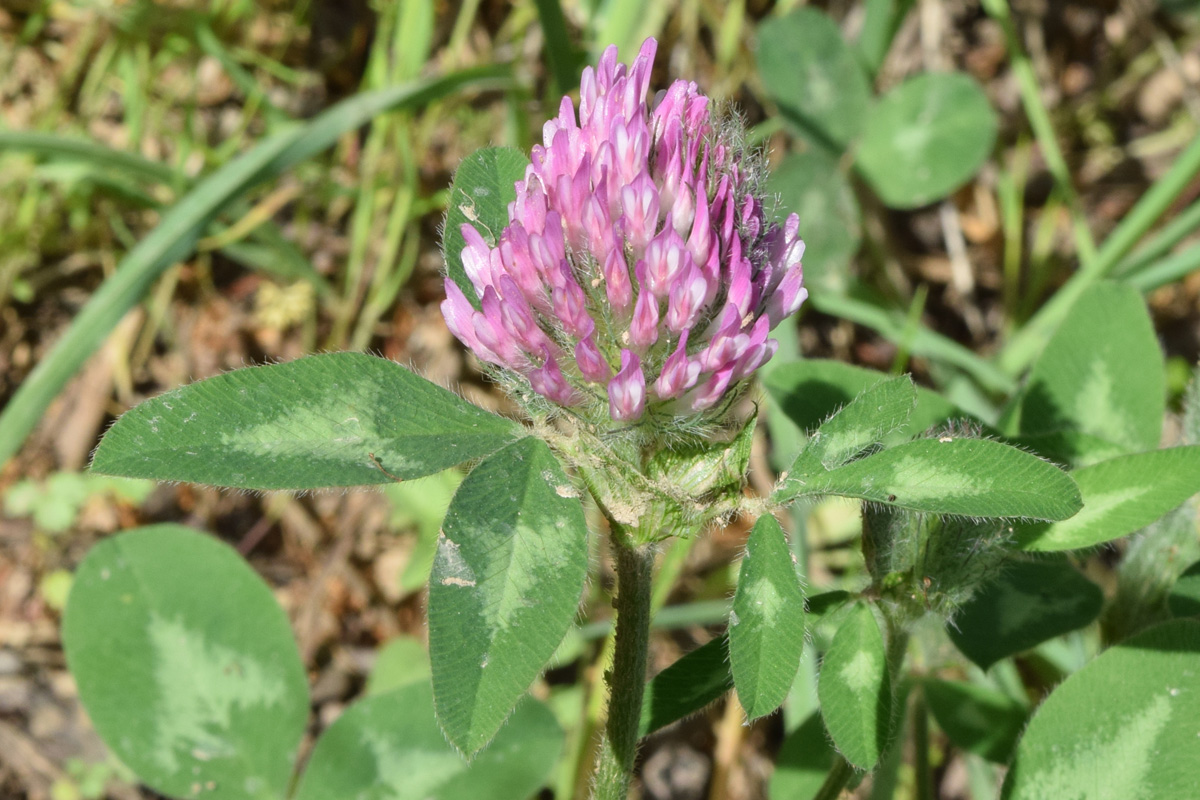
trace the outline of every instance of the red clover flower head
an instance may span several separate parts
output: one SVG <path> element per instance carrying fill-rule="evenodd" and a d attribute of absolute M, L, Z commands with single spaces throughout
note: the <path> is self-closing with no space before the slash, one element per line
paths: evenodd
<path fill-rule="evenodd" d="M 583 71 L 578 114 L 570 97 L 563 97 L 558 116 L 548 121 L 508 213 L 509 222 L 492 248 L 472 225 L 463 224 L 462 264 L 479 302 L 478 310 L 449 277 L 442 310 L 452 333 L 482 360 L 522 377 L 537 394 L 586 416 L 628 423 L 650 416 L 694 415 L 714 410 L 735 387 L 771 358 L 779 345 L 767 333 L 797 310 L 808 294 L 802 285 L 803 244 L 794 213 L 781 225 L 769 223 L 755 183 L 758 166 L 737 140 L 738 125 L 717 126 L 708 101 L 693 82 L 679 80 L 649 101 L 648 90 L 657 42 L 648 38 L 630 68 L 618 63 L 615 45 L 604 51 L 597 68 Z"/>

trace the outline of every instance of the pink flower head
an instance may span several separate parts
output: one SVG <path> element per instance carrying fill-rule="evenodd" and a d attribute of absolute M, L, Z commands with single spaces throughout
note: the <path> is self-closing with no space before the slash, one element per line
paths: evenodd
<path fill-rule="evenodd" d="M 651 99 L 649 89 L 657 42 L 648 38 L 630 67 L 618 63 L 615 45 L 605 50 L 597 67 L 583 70 L 578 111 L 569 97 L 563 98 L 558 115 L 547 122 L 509 211 L 509 222 L 492 248 L 474 226 L 462 225 L 464 271 L 479 302 L 477 307 L 449 277 L 442 311 L 452 332 L 482 360 L 522 377 L 532 390 L 555 403 L 626 424 L 649 414 L 694 414 L 713 408 L 739 383 L 770 359 L 778 345 L 767 333 L 799 308 L 806 297 L 801 262 L 804 249 L 794 213 L 781 225 L 771 223 L 750 179 L 755 159 L 714 127 L 709 102 L 694 83 L 679 80 Z"/>

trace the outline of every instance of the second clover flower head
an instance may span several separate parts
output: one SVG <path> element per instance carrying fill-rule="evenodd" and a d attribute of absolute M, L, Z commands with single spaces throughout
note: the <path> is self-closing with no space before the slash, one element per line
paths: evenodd
<path fill-rule="evenodd" d="M 782 225 L 769 223 L 752 174 L 755 169 L 739 142 L 716 125 L 708 101 L 694 83 L 678 80 L 650 101 L 648 91 L 657 42 L 649 38 L 628 70 L 610 45 L 596 68 L 583 71 L 578 112 L 569 96 L 562 99 L 558 116 L 549 121 L 508 211 L 509 221 L 493 248 L 471 224 L 463 225 L 462 265 L 478 302 L 478 309 L 449 277 L 442 311 L 452 332 L 482 360 L 522 377 L 533 391 L 560 406 L 573 407 L 589 417 L 630 423 L 646 416 L 703 414 L 715 408 L 742 381 L 771 358 L 779 345 L 767 333 L 799 308 L 804 299 L 798 218 L 791 214 Z"/>

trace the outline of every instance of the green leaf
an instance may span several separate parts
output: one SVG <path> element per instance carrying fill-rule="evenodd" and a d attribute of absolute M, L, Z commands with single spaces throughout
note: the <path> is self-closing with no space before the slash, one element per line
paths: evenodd
<path fill-rule="evenodd" d="M 995 690 L 963 682 L 926 679 L 921 683 L 928 708 L 953 745 L 997 763 L 1007 764 L 1028 716 L 1028 711 L 1022 704 Z"/>
<path fill-rule="evenodd" d="M 378 695 L 416 683 L 428 683 L 431 675 L 426 648 L 420 640 L 411 636 L 401 636 L 387 642 L 378 649 L 364 691 L 365 695 Z M 432 704 L 429 710 L 432 716 Z"/>
<path fill-rule="evenodd" d="M 825 473 L 786 477 L 773 498 L 782 502 L 799 496 L 829 494 L 847 496 L 915 511 L 973 517 L 1000 517 L 1057 520 L 1069 517 L 1080 509 L 1079 492 L 1068 474 L 1050 464 L 1014 448 L 989 440 L 943 437 L 904 443 Z"/>
<path fill-rule="evenodd" d="M 489 245 L 496 246 L 501 233 L 508 223 L 508 205 L 516 199 L 515 183 L 523 180 L 529 159 L 520 151 L 510 147 L 490 147 L 477 150 L 463 160 L 456 171 L 452 185 L 444 232 L 443 249 L 448 274 L 474 306 L 479 307 L 479 298 L 464 269 L 461 255 L 466 243 L 461 231 L 462 224 L 471 224 Z"/>
<path fill-rule="evenodd" d="M 1016 529 L 1017 541 L 1023 549 L 1033 551 L 1067 550 L 1088 547 L 1128 535 L 1150 524 L 1200 491 L 1200 446 L 1193 445 L 1122 456 L 1071 472 L 1083 497 L 1083 508 L 1076 516 L 1060 522 L 1021 526 Z"/>
<path fill-rule="evenodd" d="M 1181 440 L 1183 444 L 1200 444 L 1200 366 L 1193 371 L 1190 381 L 1182 399 Z M 1200 202 L 1196 205 L 1200 209 Z"/>
<path fill-rule="evenodd" d="M 834 763 L 836 752 L 831 745 L 819 712 L 815 711 L 784 739 L 777 756 L 775 769 L 769 781 L 768 796 L 774 800 L 809 800 L 814 797 L 824 782 Z"/>
<path fill-rule="evenodd" d="M 802 232 L 805 243 L 804 264 L 804 278 L 807 286 L 840 294 L 847 290 L 849 283 L 848 265 L 861 244 L 861 212 L 852 188 L 837 160 L 824 152 L 813 149 L 802 153 L 790 154 L 772 170 L 767 183 L 767 192 L 779 196 L 778 217 L 794 212 L 802 222 Z"/>
<path fill-rule="evenodd" d="M 385 485 L 383 491 L 393 506 L 388 525 L 394 531 L 410 531 L 414 540 L 407 562 L 398 579 L 398 589 L 405 594 L 418 590 L 427 584 L 437 547 L 438 532 L 454 494 L 464 477 L 460 470 L 450 469 L 424 478 Z"/>
<path fill-rule="evenodd" d="M 861 769 L 868 770 L 875 766 L 887 745 L 892 722 L 893 694 L 887 666 L 884 640 L 873 613 L 867 605 L 860 604 L 853 608 L 839 628 L 822 663 L 818 679 L 818 695 L 825 724 L 835 745 L 848 762 Z"/>
<path fill-rule="evenodd" d="M 850 47 L 844 41 L 836 24 L 822 12 L 809 8 L 802 8 L 759 28 L 757 56 L 759 71 L 767 91 L 779 106 L 784 117 L 802 136 L 836 154 L 840 154 L 861 130 L 870 105 L 870 88 L 862 68 Z"/>
<path fill-rule="evenodd" d="M 162 216 L 158 226 L 121 260 L 113 276 L 105 280 L 49 354 L 42 358 L 0 414 L 0 465 L 16 452 L 53 398 L 126 313 L 141 300 L 146 290 L 168 267 L 189 256 L 213 219 L 255 186 L 275 178 L 335 143 L 343 134 L 369 123 L 374 117 L 389 110 L 412 109 L 464 89 L 505 86 L 509 83 L 507 67 L 485 66 L 357 95 L 330 107 L 304 125 L 271 136 L 201 180 Z"/>
<path fill-rule="evenodd" d="M 885 436 L 907 425 L 916 403 L 916 391 L 910 378 L 904 376 L 883 380 L 863 391 L 811 435 L 805 448 L 789 472 L 798 480 L 843 466 L 872 449 L 879 448 Z"/>
<path fill-rule="evenodd" d="M 1179 577 L 1167 596 L 1167 604 L 1171 614 L 1176 617 L 1193 617 L 1200 616 L 1200 560 L 1189 566 Z"/>
<path fill-rule="evenodd" d="M 181 526 L 163 524 L 129 531 L 96 544 L 79 568 L 71 589 L 63 625 L 63 637 L 69 666 L 88 714 L 107 746 L 149 786 L 162 793 L 178 797 L 202 795 L 220 800 L 284 797 L 309 713 L 306 676 L 287 619 L 268 587 L 230 546 Z"/>
<path fill-rule="evenodd" d="M 1056 463 L 1077 467 L 1089 466 L 1127 453 L 1126 448 L 1101 438 L 1075 430 L 1063 430 L 1047 433 L 1006 436 L 1005 441 Z"/>
<path fill-rule="evenodd" d="M 257 489 L 308 489 L 385 483 L 424 476 L 495 451 L 519 433 L 517 424 L 480 409 L 391 361 L 356 353 L 340 353 L 305 357 L 289 363 L 239 370 L 182 387 L 142 403 L 124 415 L 105 435 L 94 457 L 91 469 L 102 473 Z"/>
<path fill-rule="evenodd" d="M 650 680 L 646 686 L 638 736 L 645 736 L 701 710 L 721 697 L 735 686 L 729 665 L 729 639 L 725 636 L 721 636 L 692 651 L 679 659 Z"/>
<path fill-rule="evenodd" d="M 1023 652 L 1045 641 L 1085 626 L 1097 618 L 1102 607 L 1103 595 L 1099 588 L 1068 564 L 1055 562 L 1015 562 L 1007 564 L 996 580 L 982 588 L 963 606 L 947 628 L 948 634 L 960 651 L 985 670 L 1001 659 Z"/>
<path fill-rule="evenodd" d="M 449 740 L 465 754 L 475 753 L 491 740 L 514 706 L 553 655 L 573 621 L 588 572 L 587 530 L 579 495 L 544 441 L 531 437 L 517 441 L 483 461 L 462 483 L 446 516 L 430 583 L 428 616 L 433 686 L 438 717 Z"/>
<path fill-rule="evenodd" d="M 844 590 L 834 590 L 816 595 L 807 598 L 806 609 L 810 623 L 822 620 L 842 607 L 852 599 L 852 595 Z"/>
<path fill-rule="evenodd" d="M 1035 434 L 1074 430 L 1124 447 L 1128 451 L 1142 451 L 1157 448 L 1161 437 L 1165 402 L 1164 360 L 1146 305 L 1138 292 L 1130 287 L 1111 283 L 1100 283 L 1087 290 L 1075 303 L 1033 367 L 1019 407 L 1020 434 Z"/>
<path fill-rule="evenodd" d="M 864 4 L 864 18 L 860 32 L 854 46 L 860 60 L 870 74 L 875 74 L 881 66 L 897 30 L 903 21 L 905 15 L 913 4 L 913 0 L 867 0 Z"/>
<path fill-rule="evenodd" d="M 887 377 L 881 372 L 832 360 L 805 359 L 771 368 L 762 382 L 770 397 L 797 426 L 806 431 L 816 430 L 832 415 L 864 391 Z M 884 438 L 885 443 L 895 444 L 950 420 L 969 416 L 934 391 L 916 386 L 916 404 L 907 423 Z"/>
<path fill-rule="evenodd" d="M 1176 620 L 1153 627 L 1106 651 L 1057 687 L 1035 713 L 1019 744 L 1001 794 L 1002 800 L 1044 800 L 1050 798 L 1193 800 L 1200 790 L 1197 767 L 1200 762 L 1200 739 L 1197 735 L 1197 721 L 1200 717 L 1200 683 L 1197 679 L 1197 661 L 1200 657 L 1200 621 Z"/>
<path fill-rule="evenodd" d="M 980 86 L 965 73 L 926 73 L 906 81 L 882 97 L 868 115 L 857 152 L 856 166 L 886 204 L 895 208 L 912 208 L 925 205 L 950 193 L 968 180 L 988 158 L 996 137 L 997 118 Z"/>
<path fill-rule="evenodd" d="M 791 552 L 783 531 L 776 519 L 768 514 L 759 518 L 751 532 L 742 562 L 730 617 L 729 636 L 730 665 L 739 700 L 749 721 L 771 713 L 783 703 L 797 673 L 804 644 L 805 626 L 805 600 Z"/>
<path fill-rule="evenodd" d="M 434 716 L 431 688 L 423 681 L 357 701 L 320 736 L 299 785 L 295 800 L 329 800 L 333 798 L 355 798 L 359 800 L 479 800 L 483 798 L 524 798 L 532 796 L 546 782 L 562 750 L 563 734 L 548 707 L 530 698 L 520 704 L 492 745 L 468 762 L 446 742 Z"/>

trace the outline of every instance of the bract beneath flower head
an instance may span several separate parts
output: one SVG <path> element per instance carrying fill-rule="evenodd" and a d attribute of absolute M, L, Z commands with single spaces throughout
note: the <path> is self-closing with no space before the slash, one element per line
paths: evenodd
<path fill-rule="evenodd" d="M 607 47 L 596 68 L 583 70 L 578 108 L 564 96 L 557 115 L 545 123 L 542 144 L 533 147 L 531 162 L 509 208 L 509 221 L 493 249 L 472 225 L 462 225 L 464 270 L 479 301 L 479 310 L 448 277 L 442 311 L 452 332 L 481 359 L 523 379 L 534 392 L 595 422 L 605 418 L 625 425 L 648 418 L 714 414 L 737 385 L 772 357 L 778 345 L 767 332 L 797 310 L 805 298 L 798 219 L 792 214 L 782 226 L 767 222 L 763 200 L 754 191 L 752 158 L 725 126 L 715 126 L 709 101 L 692 82 L 678 80 L 652 99 L 648 91 L 657 43 L 648 38 L 630 67 L 618 62 L 616 46 Z"/>

